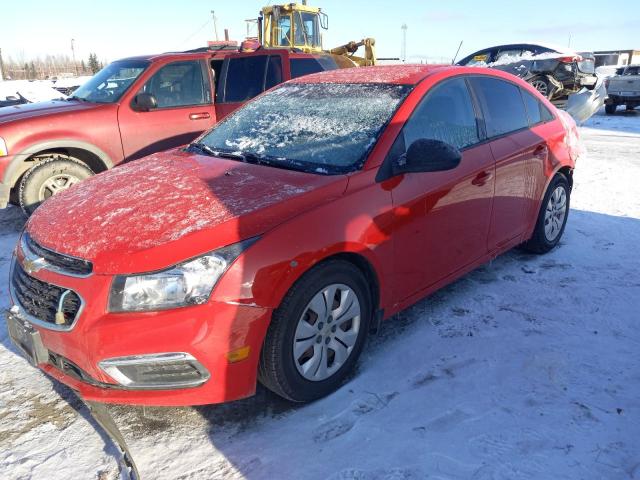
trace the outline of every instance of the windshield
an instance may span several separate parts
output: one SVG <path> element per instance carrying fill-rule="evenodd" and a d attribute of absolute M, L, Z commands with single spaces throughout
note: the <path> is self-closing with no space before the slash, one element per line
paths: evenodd
<path fill-rule="evenodd" d="M 410 87 L 405 85 L 371 84 L 286 84 L 267 93 L 244 106 L 219 124 L 199 141 L 211 151 L 242 155 L 245 160 L 252 158 L 267 160 L 274 166 L 326 174 L 344 173 L 361 168 L 368 154 L 373 147 L 379 135 L 399 105 L 409 92 Z"/>
<path fill-rule="evenodd" d="M 148 66 L 150 62 L 142 61 L 118 61 L 108 65 L 76 90 L 71 98 L 78 99 L 95 103 L 114 103 L 118 101 L 136 79 Z"/>

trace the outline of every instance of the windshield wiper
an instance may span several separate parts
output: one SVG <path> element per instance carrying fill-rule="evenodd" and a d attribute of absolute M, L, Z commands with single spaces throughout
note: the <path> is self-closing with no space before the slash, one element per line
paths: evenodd
<path fill-rule="evenodd" d="M 195 148 L 201 151 L 201 152 L 211 156 L 218 156 L 219 152 L 216 151 L 207 145 L 203 143 L 194 142 L 194 143 L 189 144 L 188 148 Z"/>

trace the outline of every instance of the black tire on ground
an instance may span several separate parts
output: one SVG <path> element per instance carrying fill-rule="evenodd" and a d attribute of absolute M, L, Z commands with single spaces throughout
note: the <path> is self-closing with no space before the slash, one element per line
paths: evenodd
<path fill-rule="evenodd" d="M 46 188 L 46 182 L 57 178 L 60 184 L 59 191 L 68 188 L 67 182 L 71 181 L 76 183 L 94 175 L 94 172 L 84 163 L 71 157 L 59 154 L 57 154 L 39 162 L 26 172 L 20 182 L 18 195 L 20 206 L 24 213 L 28 216 L 44 201 L 57 192 L 50 189 Z"/>
<path fill-rule="evenodd" d="M 567 179 L 565 175 L 561 173 L 557 173 L 549 185 L 542 202 L 534 231 L 532 237 L 522 245 L 522 248 L 530 252 L 540 254 L 546 253 L 553 249 L 559 242 L 564 232 L 570 209 L 570 196 L 571 190 Z M 564 189 L 566 197 L 566 209 L 559 232 L 552 240 L 549 240 L 545 232 L 545 214 L 552 195 L 559 187 Z"/>
<path fill-rule="evenodd" d="M 616 104 L 609 104 L 605 105 L 605 113 L 609 115 L 614 114 L 615 114 L 617 106 Z"/>
<path fill-rule="evenodd" d="M 271 323 L 268 329 L 262 349 L 258 374 L 259 381 L 267 388 L 283 398 L 296 402 L 309 402 L 325 396 L 339 388 L 353 368 L 363 348 L 369 329 L 372 312 L 372 303 L 370 290 L 364 274 L 354 265 L 342 260 L 329 260 L 315 267 L 306 273 L 298 280 L 287 294 L 281 304 L 273 313 Z M 324 380 L 318 381 L 307 380 L 299 372 L 295 364 L 293 349 L 295 332 L 299 321 L 311 299 L 326 287 L 333 284 L 343 284 L 350 288 L 357 296 L 361 310 L 359 331 L 353 350 L 343 365 L 332 375 Z"/>

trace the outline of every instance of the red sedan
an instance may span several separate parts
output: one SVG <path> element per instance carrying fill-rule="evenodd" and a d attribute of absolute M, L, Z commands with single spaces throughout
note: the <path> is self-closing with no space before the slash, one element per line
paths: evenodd
<path fill-rule="evenodd" d="M 49 200 L 31 216 L 17 248 L 10 281 L 13 306 L 7 317 L 11 338 L 35 364 L 91 401 L 154 405 L 187 405 L 223 402 L 253 395 L 257 380 L 284 398 L 303 402 L 322 397 L 339 387 L 359 357 L 368 334 L 389 317 L 517 244 L 541 254 L 557 246 L 567 221 L 574 165 L 580 149 L 575 124 L 525 82 L 501 71 L 449 66 L 392 66 L 342 70 L 308 76 L 281 85 L 256 98 L 186 148 L 157 154 L 96 176 Z"/>

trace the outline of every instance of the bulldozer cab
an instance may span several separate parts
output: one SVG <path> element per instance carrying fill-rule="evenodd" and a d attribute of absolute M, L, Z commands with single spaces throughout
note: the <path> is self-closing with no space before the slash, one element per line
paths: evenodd
<path fill-rule="evenodd" d="M 319 53 L 323 52 L 321 29 L 328 29 L 328 17 L 320 8 L 308 6 L 304 0 L 302 4 L 293 3 L 282 5 L 272 5 L 263 8 L 259 20 L 259 27 L 260 43 L 267 48 L 287 48 L 296 49 L 308 53 Z"/>

